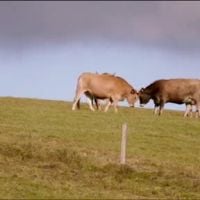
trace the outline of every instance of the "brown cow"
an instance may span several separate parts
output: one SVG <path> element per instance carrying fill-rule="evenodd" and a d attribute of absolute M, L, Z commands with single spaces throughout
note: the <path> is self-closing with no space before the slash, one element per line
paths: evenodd
<path fill-rule="evenodd" d="M 122 101 L 125 99 L 128 101 L 129 105 L 134 106 L 134 103 L 137 101 L 138 97 L 137 92 L 127 81 L 120 77 L 109 74 L 104 74 L 86 73 L 82 73 L 79 77 L 78 79 L 75 98 L 73 103 L 72 110 L 75 110 L 77 105 L 83 93 L 87 93 L 90 95 L 86 95 L 93 97 L 97 99 L 109 99 L 109 101 L 105 108 L 105 112 L 107 111 L 111 104 L 113 104 L 114 108 L 117 113 L 117 109 L 118 101 Z M 91 98 L 88 98 L 89 106 L 92 111 L 94 111 L 92 104 Z"/>
<path fill-rule="evenodd" d="M 199 116 L 200 114 L 200 80 L 196 79 L 171 79 L 167 80 L 161 79 L 163 80 L 158 80 L 152 83 L 148 86 L 146 88 L 142 88 L 139 92 L 139 97 L 140 101 L 140 105 L 148 103 L 151 98 L 153 100 L 155 105 L 154 114 L 156 114 L 158 109 L 159 111 L 159 115 L 162 113 L 164 106 L 165 103 L 169 102 L 179 104 L 181 104 L 186 103 L 191 104 L 193 103 L 189 101 L 189 99 L 195 102 L 197 107 L 198 113 Z"/>

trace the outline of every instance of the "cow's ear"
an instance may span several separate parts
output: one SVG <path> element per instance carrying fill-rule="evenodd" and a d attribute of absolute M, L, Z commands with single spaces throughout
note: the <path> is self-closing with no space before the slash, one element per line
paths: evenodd
<path fill-rule="evenodd" d="M 144 92 L 144 88 L 142 88 L 141 87 L 140 92 Z"/>
<path fill-rule="evenodd" d="M 130 93 L 133 94 L 137 93 L 137 90 L 136 92 L 133 88 Z"/>

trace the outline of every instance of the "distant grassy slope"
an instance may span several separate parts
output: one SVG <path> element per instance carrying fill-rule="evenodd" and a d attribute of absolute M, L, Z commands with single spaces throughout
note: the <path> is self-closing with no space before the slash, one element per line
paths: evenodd
<path fill-rule="evenodd" d="M 115 114 L 112 108 L 108 113 L 98 112 L 91 112 L 86 105 L 82 106 L 80 111 L 71 112 L 71 103 L 60 101 L 54 101 L 11 98 L 0 98 L 0 198 L 33 198 L 72 198 L 107 198 L 130 198 L 175 198 L 200 199 L 200 119 L 183 119 L 183 112 L 167 111 L 160 117 L 152 115 L 152 110 L 142 109 L 119 108 L 119 113 Z M 124 122 L 128 122 L 127 166 L 119 167 L 119 157 L 121 133 L 121 126 Z"/>

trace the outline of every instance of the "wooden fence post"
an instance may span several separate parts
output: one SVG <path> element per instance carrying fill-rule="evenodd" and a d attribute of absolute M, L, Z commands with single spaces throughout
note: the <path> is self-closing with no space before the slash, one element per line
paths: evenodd
<path fill-rule="evenodd" d="M 126 151 L 127 137 L 127 123 L 124 123 L 122 126 L 122 130 L 121 145 L 121 151 L 120 160 L 120 164 L 124 165 L 125 163 L 126 165 Z"/>

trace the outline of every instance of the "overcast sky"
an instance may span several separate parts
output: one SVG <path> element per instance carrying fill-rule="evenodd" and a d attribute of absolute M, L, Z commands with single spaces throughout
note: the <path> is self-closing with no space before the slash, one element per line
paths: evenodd
<path fill-rule="evenodd" d="M 146 86 L 156 79 L 167 78 L 199 78 L 200 76 L 200 38 L 200 2 L 196 1 L 140 1 L 79 1 L 58 1 L 35 1 L 31 2 L 21 1 L 0 1 L 0 96 L 6 96 L 25 97 L 47 99 L 55 99 L 67 101 L 73 101 L 77 79 L 80 73 L 87 71 L 94 72 L 107 72 L 114 73 L 123 77 L 138 90 L 142 87 Z M 169 104 L 166 108 L 184 109 L 184 106 Z"/>

